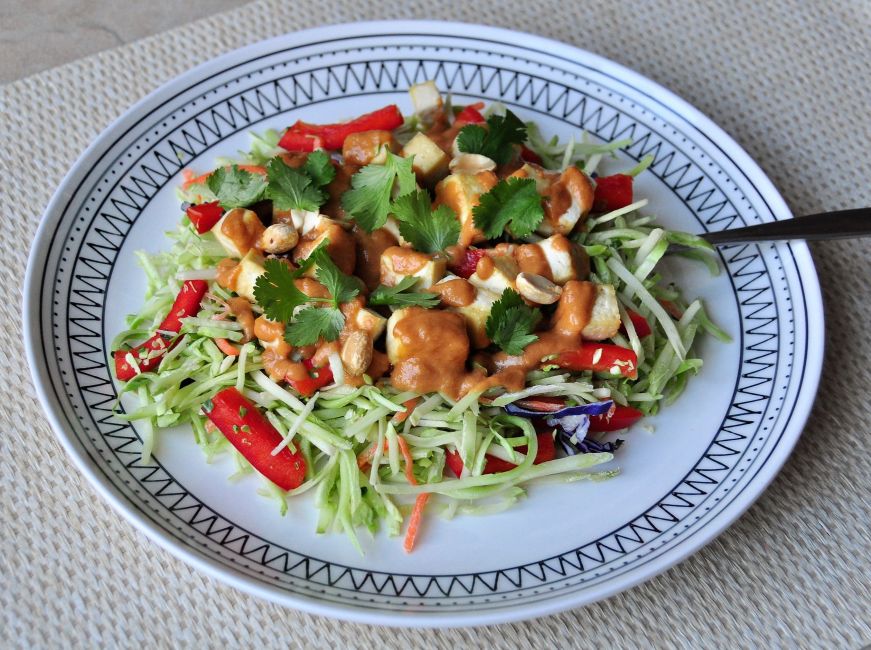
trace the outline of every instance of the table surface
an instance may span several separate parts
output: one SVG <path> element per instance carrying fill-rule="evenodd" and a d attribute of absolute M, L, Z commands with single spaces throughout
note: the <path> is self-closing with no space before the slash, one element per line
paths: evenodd
<path fill-rule="evenodd" d="M 218 14 L 197 9 L 208 3 L 191 0 L 183 13 L 157 0 L 120 20 L 134 37 L 199 15 L 205 19 L 0 86 L 0 212 L 4 220 L 0 233 L 0 404 L 0 521 L 0 645 L 7 647 L 243 646 L 256 647 L 541 647 L 782 647 L 859 648 L 871 642 L 871 469 L 865 449 L 871 425 L 868 323 L 871 319 L 871 240 L 823 243 L 812 246 L 824 293 L 828 348 L 819 399 L 795 452 L 765 494 L 734 526 L 693 557 L 648 583 L 591 606 L 525 623 L 463 630 L 396 630 L 343 623 L 280 608 L 212 580 L 159 549 L 100 500 L 62 451 L 39 407 L 20 350 L 21 287 L 29 245 L 50 195 L 78 154 L 105 126 L 145 93 L 197 63 L 251 41 L 324 23 L 383 18 L 434 18 L 487 23 L 535 32 L 586 48 L 638 70 L 686 98 L 724 127 L 763 166 L 796 214 L 871 204 L 871 66 L 871 4 L 864 1 L 703 2 L 594 0 L 582 3 L 505 1 L 492 15 L 451 0 L 436 4 L 387 0 L 263 1 Z M 55 51 L 37 61 L 10 62 L 8 55 L 25 41 L 9 2 L 2 7 L 3 77 L 11 79 L 60 59 L 61 42 L 70 32 L 30 47 Z M 87 24 L 86 11 L 117 11 L 107 2 L 78 2 L 67 20 Z M 36 2 L 36 7 L 61 7 L 61 2 Z"/>

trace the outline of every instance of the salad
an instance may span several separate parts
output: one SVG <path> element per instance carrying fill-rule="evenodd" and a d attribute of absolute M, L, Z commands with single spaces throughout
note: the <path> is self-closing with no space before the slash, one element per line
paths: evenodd
<path fill-rule="evenodd" d="M 456 106 L 429 81 L 410 88 L 414 113 L 406 118 L 394 104 L 339 124 L 294 123 L 284 131 L 254 135 L 251 149 L 199 176 L 187 169 L 179 193 L 184 214 L 166 253 L 137 256 L 149 283 L 144 306 L 112 344 L 111 364 L 126 408 L 117 417 L 138 423 L 145 462 L 151 458 L 158 430 L 189 424 L 207 460 L 229 452 L 239 468 L 230 480 L 255 472 L 263 478 L 262 494 L 276 499 L 284 515 L 290 498 L 310 491 L 318 509 L 317 532 L 344 531 L 359 550 L 359 531 L 405 533 L 405 551 L 412 551 L 424 518 L 493 513 L 513 506 L 536 482 L 605 479 L 617 473 L 609 463 L 622 442 L 614 436 L 675 399 L 703 362 L 691 352 L 701 330 L 728 341 L 698 300 L 687 301 L 657 270 L 661 260 L 672 253 L 699 259 L 718 272 L 708 244 L 694 235 L 664 230 L 643 212 L 648 201 L 633 194 L 633 182 L 653 161 L 645 157 L 633 169 L 611 170 L 613 153 L 631 142 L 592 143 L 585 135 L 567 142 L 544 138 L 534 123 L 525 123 L 501 104 Z"/>

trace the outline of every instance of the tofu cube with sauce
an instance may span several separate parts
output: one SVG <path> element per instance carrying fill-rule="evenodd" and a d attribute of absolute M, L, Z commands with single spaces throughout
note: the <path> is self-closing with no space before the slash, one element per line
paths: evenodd
<path fill-rule="evenodd" d="M 582 331 L 582 337 L 588 340 L 599 341 L 611 338 L 616 334 L 620 327 L 621 321 L 615 289 L 611 284 L 595 284 L 595 297 L 588 322 Z"/>
<path fill-rule="evenodd" d="M 364 132 L 352 133 L 346 137 L 342 148 L 343 159 L 346 164 L 362 166 L 370 164 L 384 164 L 387 159 L 386 151 L 396 152 L 398 145 L 391 131 L 381 130 L 373 130 Z"/>
<path fill-rule="evenodd" d="M 256 249 L 252 249 L 240 260 L 238 274 L 235 281 L 235 290 L 238 295 L 247 299 L 255 303 L 254 288 L 257 278 L 265 272 L 263 256 Z"/>
<path fill-rule="evenodd" d="M 356 312 L 354 319 L 354 324 L 357 329 L 367 332 L 373 341 L 379 337 L 383 333 L 387 323 L 387 319 L 375 312 L 367 308 L 363 308 Z"/>
<path fill-rule="evenodd" d="M 318 246 L 327 241 L 326 250 L 331 259 L 342 272 L 349 275 L 353 273 L 356 262 L 356 245 L 352 235 L 347 232 L 338 221 L 333 220 L 318 214 L 316 220 L 317 225 L 305 231 L 293 252 L 293 263 L 298 263 L 308 257 Z M 317 265 L 313 265 L 303 274 L 307 277 L 316 278 Z M 308 216 L 305 223 L 308 224 Z"/>
<path fill-rule="evenodd" d="M 398 246 L 393 246 L 388 248 L 382 253 L 380 262 L 381 268 L 381 283 L 387 286 L 394 286 L 406 277 L 413 277 L 418 279 L 418 288 L 429 288 L 444 276 L 446 271 L 446 259 L 419 252 L 412 249 Z"/>
<path fill-rule="evenodd" d="M 499 296 L 508 288 L 516 290 L 515 280 L 520 271 L 519 266 L 512 255 L 486 255 L 478 262 L 475 272 L 468 280 L 477 287 L 491 292 Z"/>
<path fill-rule="evenodd" d="M 490 341 L 486 333 L 486 323 L 495 302 L 500 298 L 500 294 L 481 288 L 477 288 L 474 301 L 468 305 L 448 308 L 464 317 L 471 344 L 477 349 L 485 348 L 489 345 Z"/>
<path fill-rule="evenodd" d="M 561 285 L 570 280 L 584 279 L 589 271 L 589 260 L 582 249 L 562 235 L 556 234 L 533 245 L 539 248 L 549 268 L 552 281 Z"/>
<path fill-rule="evenodd" d="M 474 226 L 473 211 L 474 207 L 478 205 L 481 196 L 497 185 L 498 179 L 493 172 L 487 171 L 474 174 L 455 173 L 448 176 L 436 186 L 436 205 L 446 205 L 454 211 L 461 224 L 461 231 L 458 245 L 466 246 L 486 240 L 486 236 Z"/>
<path fill-rule="evenodd" d="M 412 167 L 419 181 L 423 184 L 431 185 L 448 174 L 450 158 L 435 142 L 423 133 L 417 133 L 402 149 L 401 155 L 406 158 L 413 156 Z"/>
<path fill-rule="evenodd" d="M 235 208 L 226 212 L 211 230 L 215 237 L 227 252 L 228 256 L 239 259 L 245 256 L 258 240 L 265 229 L 259 217 L 254 211 L 242 208 Z"/>

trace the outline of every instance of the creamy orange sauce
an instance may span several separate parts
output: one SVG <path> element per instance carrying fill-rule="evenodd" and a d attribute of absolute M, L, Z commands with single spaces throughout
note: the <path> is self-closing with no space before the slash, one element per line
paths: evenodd
<path fill-rule="evenodd" d="M 396 153 L 397 143 L 391 131 L 381 130 L 373 130 L 349 134 L 345 139 L 342 148 L 343 161 L 347 164 L 362 166 L 368 165 L 380 152 L 382 147 L 386 145 L 390 151 Z"/>
<path fill-rule="evenodd" d="M 382 258 L 389 258 L 393 270 L 400 275 L 411 275 L 423 269 L 432 259 L 432 255 L 420 252 L 410 248 L 406 248 L 398 246 L 391 246 L 382 253 Z M 384 267 L 382 264 L 382 283 L 385 279 L 384 274 Z"/>
<path fill-rule="evenodd" d="M 237 261 L 231 258 L 225 258 L 218 263 L 216 270 L 216 282 L 222 287 L 231 291 L 235 291 L 238 277 L 241 271 L 241 267 Z"/>
<path fill-rule="evenodd" d="M 255 321 L 252 309 L 251 304 L 247 299 L 240 297 L 233 297 L 228 300 L 227 303 L 231 312 L 235 317 L 237 322 L 242 326 L 244 337 L 242 341 L 243 343 L 253 340 L 255 333 Z"/>
<path fill-rule="evenodd" d="M 389 248 L 396 245 L 397 240 L 390 232 L 383 228 L 377 229 L 370 234 L 355 224 L 351 232 L 356 242 L 356 257 L 355 274 L 362 279 L 367 288 L 371 291 L 375 289 L 380 282 L 380 267 L 382 254 Z"/>
<path fill-rule="evenodd" d="M 441 304 L 453 307 L 464 307 L 473 303 L 477 295 L 477 289 L 468 281 L 458 277 L 457 279 L 440 282 L 431 287 L 427 291 L 438 294 L 441 300 Z"/>
<path fill-rule="evenodd" d="M 552 281 L 553 279 L 551 268 L 541 248 L 536 244 L 524 244 L 516 248 L 515 257 L 521 272 L 540 275 Z"/>
<path fill-rule="evenodd" d="M 333 180 L 326 188 L 329 195 L 328 201 L 321 207 L 320 212 L 338 219 L 343 219 L 348 216 L 345 212 L 341 205 L 341 197 L 351 186 L 351 177 L 359 170 L 359 166 L 347 164 L 341 165 L 333 161 L 333 165 L 336 170 L 336 174 Z"/>
<path fill-rule="evenodd" d="M 251 210 L 237 208 L 227 212 L 221 221 L 220 232 L 232 242 L 243 256 L 255 245 L 265 229 L 258 215 Z"/>
<path fill-rule="evenodd" d="M 578 347 L 581 343 L 581 332 L 589 321 L 596 290 L 591 282 L 568 281 L 548 330 L 537 333 L 539 339 L 528 346 L 521 355 L 513 356 L 500 352 L 490 356 L 480 354 L 475 356 L 492 374 L 480 369 L 469 371 L 466 366 L 470 346 L 464 319 L 458 313 L 411 308 L 408 315 L 395 324 L 393 333 L 402 357 L 396 364 L 391 375 L 391 380 L 395 388 L 423 393 L 438 391 L 456 399 L 471 391 L 482 391 L 495 386 L 502 386 L 511 392 L 524 388 L 527 373 L 541 366 L 545 358 Z"/>
<path fill-rule="evenodd" d="M 356 262 L 356 245 L 353 237 L 338 223 L 329 223 L 324 226 L 314 229 L 303 235 L 293 251 L 293 260 L 297 263 L 310 255 L 320 244 L 325 239 L 329 240 L 325 250 L 339 269 L 345 274 L 353 274 Z"/>

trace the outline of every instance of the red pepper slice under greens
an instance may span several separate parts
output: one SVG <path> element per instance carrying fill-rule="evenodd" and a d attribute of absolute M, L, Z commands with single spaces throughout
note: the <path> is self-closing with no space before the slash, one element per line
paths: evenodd
<path fill-rule="evenodd" d="M 397 105 L 391 104 L 375 111 L 360 116 L 347 122 L 331 124 L 314 124 L 298 121 L 289 127 L 277 145 L 289 151 L 309 152 L 319 148 L 330 150 L 340 150 L 347 136 L 355 133 L 373 130 L 384 130 L 391 131 L 404 123 L 404 119 Z"/>

